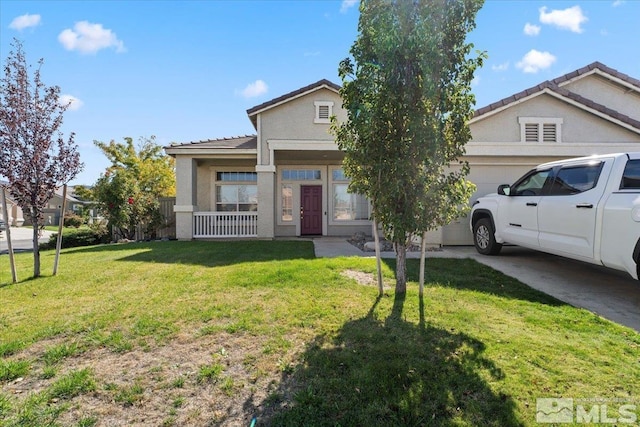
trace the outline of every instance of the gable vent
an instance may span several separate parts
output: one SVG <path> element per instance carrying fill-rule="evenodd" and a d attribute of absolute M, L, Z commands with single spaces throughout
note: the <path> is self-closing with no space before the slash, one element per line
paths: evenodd
<path fill-rule="evenodd" d="M 538 142 L 538 124 L 536 123 L 526 123 L 525 126 L 525 141 L 528 142 Z"/>
<path fill-rule="evenodd" d="M 318 108 L 318 118 L 321 119 L 329 119 L 330 115 L 329 110 L 329 106 L 327 105 L 320 105 Z"/>
<path fill-rule="evenodd" d="M 556 124 L 543 124 L 543 142 L 557 142 L 557 129 Z"/>
<path fill-rule="evenodd" d="M 314 101 L 315 110 L 315 114 L 314 123 L 319 123 L 328 124 L 330 123 L 330 119 L 333 113 L 332 109 L 334 103 L 330 101 Z"/>

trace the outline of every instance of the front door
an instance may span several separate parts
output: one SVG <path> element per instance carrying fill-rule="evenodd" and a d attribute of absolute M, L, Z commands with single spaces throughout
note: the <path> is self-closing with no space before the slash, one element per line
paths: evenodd
<path fill-rule="evenodd" d="M 322 185 L 303 185 L 301 188 L 301 204 L 300 211 L 301 235 L 322 235 Z"/>

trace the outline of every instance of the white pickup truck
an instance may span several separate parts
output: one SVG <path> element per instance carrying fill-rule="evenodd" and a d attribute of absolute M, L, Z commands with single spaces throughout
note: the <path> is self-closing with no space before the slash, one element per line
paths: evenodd
<path fill-rule="evenodd" d="M 640 274 L 640 152 L 629 152 L 570 159 L 543 164 L 530 171 L 511 185 L 499 185 L 497 192 L 480 198 L 474 203 L 470 216 L 470 226 L 473 233 L 475 247 L 480 254 L 495 255 L 499 253 L 504 243 L 513 244 L 628 272 L 633 278 L 638 279 Z"/>

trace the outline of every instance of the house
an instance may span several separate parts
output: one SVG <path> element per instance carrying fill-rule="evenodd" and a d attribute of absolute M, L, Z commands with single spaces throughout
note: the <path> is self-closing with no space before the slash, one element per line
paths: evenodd
<path fill-rule="evenodd" d="M 6 188 L 5 197 L 7 204 L 7 208 L 8 218 L 4 218 L 4 211 L 3 200 L 0 194 L 0 218 L 3 219 L 6 225 L 14 227 L 23 225 L 24 219 L 22 210 L 15 201 L 11 199 L 8 189 L 8 182 L 0 181 L 0 186 Z"/>
<path fill-rule="evenodd" d="M 52 225 L 56 226 L 59 225 L 60 214 L 60 210 L 62 206 L 63 196 L 63 188 L 58 188 L 54 193 L 53 197 L 48 201 L 47 206 L 43 209 L 44 219 L 44 225 Z M 85 206 L 89 204 L 73 196 L 73 187 L 69 187 L 66 195 L 65 214 L 70 214 L 81 215 Z"/>
<path fill-rule="evenodd" d="M 348 236 L 358 231 L 370 234 L 369 205 L 365 197 L 347 193 L 348 180 L 341 168 L 342 154 L 329 130 L 331 116 L 335 115 L 339 121 L 346 120 L 346 112 L 342 109 L 338 85 L 326 80 L 322 80 L 246 110 L 256 131 L 255 135 L 176 144 L 164 148 L 176 161 L 176 235 L 178 239 L 246 237 L 266 238 L 300 236 Z M 532 167 L 543 162 L 570 157 L 611 152 L 640 150 L 640 81 L 596 62 L 585 67 L 511 96 L 476 111 L 470 125 L 472 140 L 467 144 L 465 158 L 471 166 L 469 178 L 478 188 L 472 199 L 494 191 L 499 184 L 512 182 Z M 429 243 L 448 245 L 473 243 L 466 219 L 461 219 L 429 234 Z"/>
<path fill-rule="evenodd" d="M 48 202 L 46 206 L 43 210 L 44 218 L 44 225 L 59 225 L 60 212 L 63 196 L 63 190 L 60 188 L 55 191 L 54 195 Z M 10 197 L 8 188 L 6 194 L 9 219 L 7 223 L 14 227 L 23 225 L 30 226 L 31 222 L 28 214 L 25 215 L 20 207 Z M 76 198 L 71 195 L 72 191 L 68 191 L 66 198 L 65 212 L 80 214 L 86 203 Z M 3 218 L 2 198 L 0 200 L 0 218 Z M 8 182 L 0 182 L 6 189 L 9 184 Z"/>

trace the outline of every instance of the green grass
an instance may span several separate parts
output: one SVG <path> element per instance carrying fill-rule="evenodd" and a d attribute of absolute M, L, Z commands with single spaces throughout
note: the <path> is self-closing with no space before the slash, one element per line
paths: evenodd
<path fill-rule="evenodd" d="M 53 264 L 54 251 L 42 251 L 43 278 L 11 284 L 7 257 L 0 256 L 0 422 L 12 425 L 85 425 L 140 422 L 131 411 L 154 412 L 159 424 L 191 425 L 241 424 L 257 415 L 258 425 L 485 426 L 535 426 L 537 397 L 603 398 L 636 404 L 640 410 L 640 334 L 549 297 L 472 260 L 428 259 L 425 295 L 420 299 L 413 281 L 405 298 L 395 296 L 391 289 L 380 299 L 374 286 L 364 286 L 342 274 L 346 269 L 373 274 L 376 260 L 365 258 L 315 259 L 310 241 L 240 241 L 236 242 L 158 242 L 100 246 L 63 250 L 57 277 L 47 275 Z M 12 394 L 15 378 L 40 384 L 38 391 Z M 83 413 L 79 397 L 91 398 L 109 410 Z M 31 254 L 16 254 L 20 278 L 31 269 Z M 146 393 L 163 395 L 165 407 L 147 406 Z M 393 261 L 384 262 L 384 280 L 393 286 Z M 90 371 L 83 367 L 105 358 L 115 362 Z M 409 259 L 409 280 L 416 281 L 418 261 Z M 111 411 L 122 419 L 99 419 Z M 152 365 L 143 365 L 144 357 L 154 360 Z"/>

